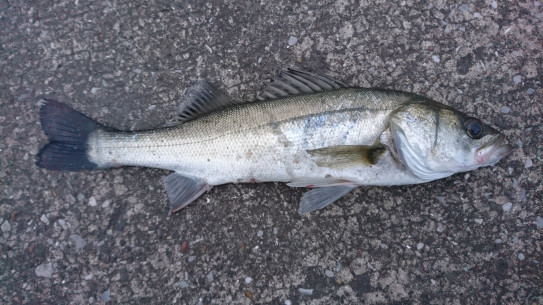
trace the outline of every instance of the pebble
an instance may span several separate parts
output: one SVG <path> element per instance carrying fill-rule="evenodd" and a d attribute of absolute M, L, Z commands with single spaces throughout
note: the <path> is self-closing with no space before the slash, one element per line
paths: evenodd
<path fill-rule="evenodd" d="M 334 272 L 330 270 L 325 270 L 325 275 L 330 278 L 333 278 L 334 276 Z"/>
<path fill-rule="evenodd" d="M 462 4 L 459 8 L 460 11 L 467 11 L 469 9 L 469 5 L 467 4 Z"/>
<path fill-rule="evenodd" d="M 43 214 L 40 218 L 41 222 L 42 222 L 47 225 L 49 225 L 49 221 L 45 214 Z"/>
<path fill-rule="evenodd" d="M 525 163 L 525 168 L 529 168 L 533 166 L 533 163 L 530 157 L 527 157 Z"/>
<path fill-rule="evenodd" d="M 108 303 L 106 302 L 110 301 L 110 292 L 111 291 L 107 290 L 103 292 L 102 295 L 101 299 L 102 303 Z"/>
<path fill-rule="evenodd" d="M 245 284 L 249 285 L 252 281 L 253 279 L 250 277 L 246 277 L 245 280 Z"/>
<path fill-rule="evenodd" d="M 532 88 L 528 88 L 526 91 L 527 94 L 529 95 L 533 94 L 535 90 Z"/>
<path fill-rule="evenodd" d="M 273 233 L 274 235 L 278 234 L 278 228 L 273 227 L 275 228 L 273 228 Z"/>
<path fill-rule="evenodd" d="M 288 41 L 288 45 L 291 46 L 297 43 L 297 39 L 298 41 L 297 37 L 291 36 L 290 36 Z"/>
<path fill-rule="evenodd" d="M 300 294 L 305 295 L 312 295 L 313 293 L 313 289 L 299 288 L 298 290 Z"/>
<path fill-rule="evenodd" d="M 97 205 L 97 202 L 95 197 L 93 196 L 89 198 L 88 204 L 89 206 L 93 206 L 93 207 Z"/>
<path fill-rule="evenodd" d="M 187 242 L 189 241 L 184 241 L 181 246 L 181 252 L 183 253 L 187 252 L 189 243 Z"/>
<path fill-rule="evenodd" d="M 285 305 L 292 305 L 292 302 L 290 300 L 286 300 L 285 303 Z"/>
<path fill-rule="evenodd" d="M 189 263 L 193 262 L 196 258 L 196 256 L 189 256 L 188 261 Z"/>
<path fill-rule="evenodd" d="M 150 105 L 148 108 L 149 111 L 151 111 L 155 109 L 156 109 L 156 105 L 152 104 L 154 105 Z"/>
<path fill-rule="evenodd" d="M 76 249 L 77 250 L 78 250 L 82 249 L 85 245 L 86 243 L 83 238 L 76 234 L 72 234 L 71 236 L 70 234 L 70 239 L 74 242 Z"/>
<path fill-rule="evenodd" d="M 35 274 L 39 277 L 51 278 L 53 273 L 53 268 L 52 263 L 46 263 L 44 264 L 38 265 L 35 270 Z"/>
<path fill-rule="evenodd" d="M 526 195 L 526 191 L 525 189 L 521 189 L 520 192 L 520 198 L 522 203 L 526 203 L 527 199 Z"/>
<path fill-rule="evenodd" d="M 424 243 L 420 242 L 417 244 L 417 250 L 421 250 L 424 246 Z"/>
<path fill-rule="evenodd" d="M 521 81 L 522 80 L 521 75 L 516 75 L 513 77 L 513 81 L 515 85 L 519 84 Z"/>
<path fill-rule="evenodd" d="M 206 276 L 207 280 L 210 282 L 212 282 L 214 280 L 214 276 L 212 271 L 210 271 Z"/>
<path fill-rule="evenodd" d="M 8 220 L 5 220 L 0 227 L 1 231 L 4 232 L 9 232 L 11 230 L 11 226 Z"/>
<path fill-rule="evenodd" d="M 111 201 L 108 199 L 109 200 L 105 200 L 102 204 L 102 206 L 101 204 L 102 208 L 108 208 L 110 205 Z"/>
<path fill-rule="evenodd" d="M 436 55 L 433 55 L 432 58 L 434 62 L 439 63 L 440 62 L 440 58 Z"/>
<path fill-rule="evenodd" d="M 503 105 L 500 109 L 501 112 L 507 114 L 505 113 L 509 113 L 511 109 L 509 108 L 511 107 L 504 106 Z"/>
<path fill-rule="evenodd" d="M 87 275 L 83 278 L 88 281 L 93 279 L 93 277 L 94 277 L 92 273 L 91 273 Z"/>
<path fill-rule="evenodd" d="M 519 253 L 518 255 L 518 259 L 520 260 L 524 260 L 525 258 L 524 254 L 523 253 Z"/>
<path fill-rule="evenodd" d="M 442 204 L 446 204 L 445 197 L 443 196 L 435 196 L 436 199 Z"/>
<path fill-rule="evenodd" d="M 505 202 L 507 203 L 503 204 L 502 208 L 504 211 L 505 212 L 510 212 L 512 208 L 512 203 L 510 202 Z"/>
<path fill-rule="evenodd" d="M 99 90 L 100 88 L 93 87 L 91 90 L 91 92 L 92 94 L 96 94 Z"/>
<path fill-rule="evenodd" d="M 476 218 L 475 221 L 476 223 L 481 224 L 483 223 L 483 219 L 479 218 Z"/>
<path fill-rule="evenodd" d="M 539 216 L 537 216 L 536 219 L 536 221 L 534 222 L 536 225 L 538 229 L 543 229 L 543 218 Z"/>
<path fill-rule="evenodd" d="M 499 6 L 498 5 L 496 1 L 492 1 L 491 3 L 491 7 L 494 9 L 495 9 Z"/>
<path fill-rule="evenodd" d="M 189 285 L 186 281 L 182 281 L 178 283 L 177 282 L 177 286 L 180 288 L 188 288 L 189 286 Z"/>
<path fill-rule="evenodd" d="M 257 235 L 259 238 L 262 237 L 264 232 L 261 230 L 260 229 L 257 233 Z"/>

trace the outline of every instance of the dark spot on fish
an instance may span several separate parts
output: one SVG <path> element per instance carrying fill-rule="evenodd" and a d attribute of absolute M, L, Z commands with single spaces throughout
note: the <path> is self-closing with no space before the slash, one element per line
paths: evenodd
<path fill-rule="evenodd" d="M 332 176 L 333 175 L 327 174 L 326 174 L 324 178 L 331 178 Z"/>
<path fill-rule="evenodd" d="M 207 162 L 210 162 L 210 159 L 207 159 Z"/>
<path fill-rule="evenodd" d="M 250 158 L 253 154 L 254 153 L 250 150 L 248 150 L 246 154 L 247 158 Z"/>
<path fill-rule="evenodd" d="M 258 183 L 258 180 L 255 178 L 253 177 L 249 179 L 249 183 Z"/>

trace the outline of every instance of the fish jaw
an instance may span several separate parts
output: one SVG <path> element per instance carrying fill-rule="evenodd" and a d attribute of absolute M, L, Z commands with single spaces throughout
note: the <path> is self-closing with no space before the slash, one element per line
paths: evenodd
<path fill-rule="evenodd" d="M 495 164 L 503 158 L 512 152 L 513 146 L 507 142 L 507 141 L 501 133 L 495 140 L 488 143 L 475 151 L 475 160 L 479 166 L 491 166 Z"/>

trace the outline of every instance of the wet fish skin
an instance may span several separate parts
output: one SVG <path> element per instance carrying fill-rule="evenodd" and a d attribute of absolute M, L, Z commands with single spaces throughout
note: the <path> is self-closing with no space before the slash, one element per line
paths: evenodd
<path fill-rule="evenodd" d="M 359 185 L 394 185 L 423 183 L 495 163 L 513 149 L 498 131 L 450 107 L 412 93 L 378 89 L 352 88 L 325 76 L 298 71 L 283 72 L 284 77 L 264 91 L 264 95 L 275 99 L 245 103 L 236 102 L 206 83 L 198 83 L 188 91 L 185 99 L 179 106 L 179 121 L 172 126 L 147 131 L 125 132 L 105 128 L 93 120 L 58 102 L 46 101 L 40 111 L 42 125 L 51 142 L 38 154 L 38 165 L 46 168 L 73 170 L 129 165 L 161 168 L 176 171 L 164 180 L 172 211 L 176 211 L 190 203 L 212 186 L 232 182 L 255 182 L 274 181 L 287 182 L 290 186 L 318 188 L 307 193 L 302 198 L 299 212 L 304 213 L 325 207 Z"/>

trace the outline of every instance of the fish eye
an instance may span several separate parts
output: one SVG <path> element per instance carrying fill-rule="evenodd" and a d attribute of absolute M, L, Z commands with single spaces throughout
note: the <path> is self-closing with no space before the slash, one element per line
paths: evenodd
<path fill-rule="evenodd" d="M 474 139 L 480 139 L 483 135 L 484 129 L 483 125 L 481 121 L 475 118 L 470 117 L 465 120 L 465 121 L 463 125 L 468 135 L 469 136 Z"/>

